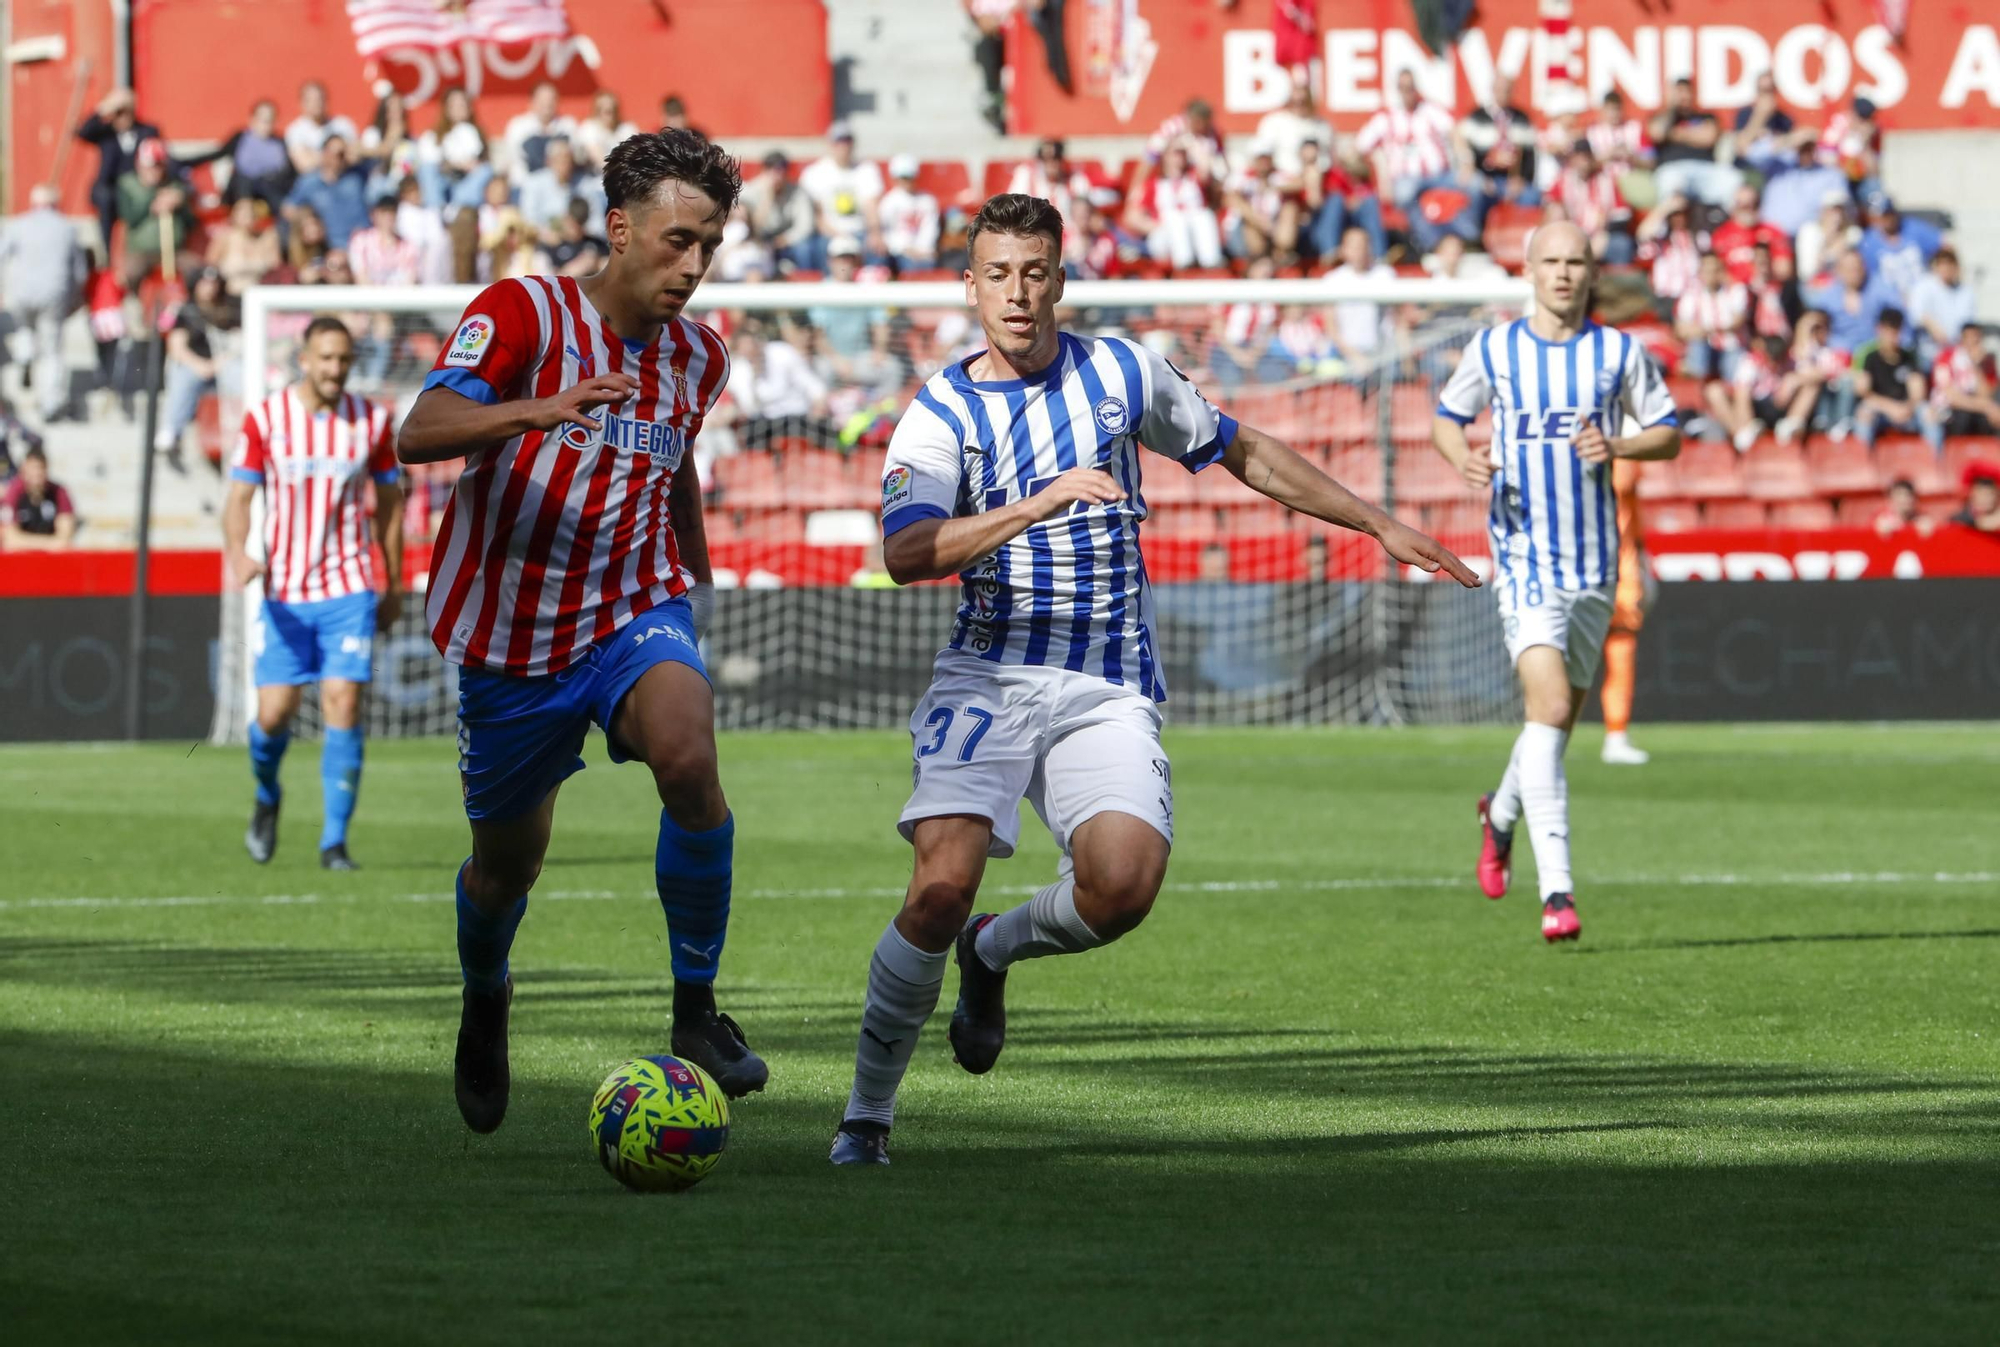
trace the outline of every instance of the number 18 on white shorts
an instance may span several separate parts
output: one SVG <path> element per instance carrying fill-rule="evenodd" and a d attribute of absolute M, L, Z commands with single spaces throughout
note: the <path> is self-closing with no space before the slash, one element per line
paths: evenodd
<path fill-rule="evenodd" d="M 1595 679 L 1613 612 L 1613 586 L 1570 590 L 1537 587 L 1530 593 L 1517 592 L 1519 587 L 1503 583 L 1495 587 L 1510 662 L 1518 662 L 1521 653 L 1532 646 L 1547 645 L 1563 653 L 1570 685 L 1588 688 Z"/>
<path fill-rule="evenodd" d="M 912 795 L 899 820 L 899 832 L 909 841 L 921 819 L 967 814 L 992 820 L 991 857 L 1012 856 L 1020 837 L 1019 802 L 1028 799 L 1067 857 L 1073 832 L 1099 812 L 1118 811 L 1144 819 L 1171 842 L 1173 834 L 1172 770 L 1160 742 L 1161 715 L 1152 700 L 1131 687 L 1112 684 L 1097 676 L 1041 666 L 997 664 L 949 649 L 936 660 L 933 683 L 911 717 L 914 763 Z"/>

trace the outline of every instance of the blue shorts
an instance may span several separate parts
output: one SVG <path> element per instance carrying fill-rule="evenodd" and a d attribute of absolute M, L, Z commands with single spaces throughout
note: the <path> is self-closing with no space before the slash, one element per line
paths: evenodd
<path fill-rule="evenodd" d="M 629 760 L 608 732 L 620 700 L 647 670 L 664 662 L 682 663 L 708 678 L 696 642 L 691 605 L 683 597 L 661 603 L 592 646 L 580 659 L 556 674 L 528 678 L 467 667 L 459 669 L 459 750 L 465 812 L 470 820 L 511 818 L 535 809 L 548 792 L 586 765 L 579 752 L 591 722 L 606 730 L 610 758 L 614 763 Z"/>
<path fill-rule="evenodd" d="M 372 678 L 372 650 L 377 618 L 377 596 L 370 591 L 334 599 L 305 603 L 284 603 L 266 598 L 254 660 L 254 681 L 257 686 L 306 684 L 329 678 L 367 684 Z"/>

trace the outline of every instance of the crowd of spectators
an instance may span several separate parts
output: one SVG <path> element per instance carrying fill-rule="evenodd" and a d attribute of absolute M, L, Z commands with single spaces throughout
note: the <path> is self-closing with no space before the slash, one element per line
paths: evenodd
<path fill-rule="evenodd" d="M 1703 109 L 1683 79 L 1651 118 L 1632 116 L 1615 89 L 1594 107 L 1560 103 L 1532 116 L 1503 74 L 1463 117 L 1427 99 L 1415 75 L 1403 71 L 1381 111 L 1349 135 L 1324 119 L 1306 78 L 1233 150 L 1200 97 L 1159 126 L 1129 165 L 1078 161 L 1054 138 L 1004 179 L 934 193 L 913 157 L 867 158 L 848 124 L 830 127 L 824 153 L 797 165 L 777 150 L 751 164 L 712 274 L 732 283 L 954 276 L 965 261 L 964 228 L 982 185 L 1048 196 L 1065 215 L 1064 266 L 1076 278 L 1178 275 L 1492 276 L 1517 259 L 1519 237 L 1542 219 L 1569 218 L 1582 226 L 1614 282 L 1658 314 L 1651 344 L 1674 373 L 1696 382 L 1694 429 L 1748 448 L 1762 437 L 1921 435 L 1931 442 L 2000 429 L 2000 380 L 1959 259 L 1936 218 L 1903 212 L 1880 185 L 1881 129 L 1865 97 L 1811 127 L 1785 112 L 1767 75 L 1743 109 Z M 87 307 L 105 388 L 130 387 L 133 297 L 169 272 L 165 392 L 156 445 L 172 467 L 205 396 L 230 392 L 241 354 L 235 298 L 256 283 L 471 284 L 534 273 L 591 274 L 606 258 L 603 158 L 637 127 L 612 91 L 597 92 L 585 117 L 570 116 L 553 84 L 535 88 L 525 111 L 490 129 L 462 88 L 415 112 L 385 84 L 364 121 L 333 110 L 320 83 L 299 87 L 289 121 L 273 100 L 256 101 L 241 128 L 204 153 L 175 155 L 126 90 L 110 94 L 75 131 L 100 152 L 92 193 L 100 234 L 93 265 L 48 193 L 0 230 L 0 296 L 42 421 L 73 412 L 58 342 L 62 315 Z M 768 441 L 778 420 L 807 425 L 814 441 L 850 446 L 957 332 L 913 333 L 900 317 L 865 309 L 833 308 L 738 325 L 730 334 L 739 376 L 716 423 L 745 446 Z M 1298 306 L 1231 304 L 1181 354 L 1221 384 L 1363 374 L 1400 347 L 1395 307 L 1350 300 Z M 359 388 L 380 387 L 406 352 L 385 316 L 354 314 Z M 690 111 L 671 95 L 644 122 L 686 127 Z M 1013 3 L 969 7 L 997 20 Z"/>

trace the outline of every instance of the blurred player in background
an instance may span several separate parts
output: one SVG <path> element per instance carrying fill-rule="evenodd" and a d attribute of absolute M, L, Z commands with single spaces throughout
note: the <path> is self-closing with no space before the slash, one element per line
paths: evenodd
<path fill-rule="evenodd" d="M 1619 552 L 1612 460 L 1670 459 L 1679 453 L 1681 431 L 1665 384 L 1639 341 L 1589 319 L 1597 265 L 1587 236 L 1571 222 L 1545 224 L 1530 237 L 1527 262 L 1535 297 L 1534 315 L 1490 328 L 1473 339 L 1441 394 L 1433 425 L 1433 443 L 1469 484 L 1492 493 L 1489 525 L 1495 562 L 1494 587 L 1508 649 L 1523 686 L 1525 722 L 1498 788 L 1478 803 L 1484 843 L 1477 873 L 1483 893 L 1497 900 L 1510 884 L 1512 829 L 1526 815 L 1543 897 L 1542 934 L 1551 942 L 1580 936 L 1570 865 L 1568 799 L 1562 760 L 1570 733 L 1596 671 L 1612 619 Z M 1464 429 L 1490 406 L 1494 434 L 1489 451 L 1474 453 Z M 1629 414 L 1641 428 L 1632 436 L 1611 437 Z"/>
<path fill-rule="evenodd" d="M 643 760 L 662 803 L 656 847 L 656 888 L 667 922 L 673 979 L 672 1052 L 704 1068 L 731 1098 L 764 1087 L 768 1072 L 733 1020 L 717 1011 L 713 986 L 726 935 L 733 864 L 733 820 L 718 779 L 711 690 L 697 644 L 714 599 L 692 445 L 728 378 L 727 351 L 715 332 L 680 315 L 710 265 L 740 188 L 739 164 L 691 129 L 633 135 L 608 152 L 604 175 L 610 261 L 590 278 L 530 277 L 500 282 L 478 295 L 442 352 L 403 428 L 401 452 L 407 463 L 467 458 L 442 520 L 426 610 L 435 644 L 460 671 L 460 768 L 473 851 L 457 875 L 458 947 L 465 984 L 453 1083 L 459 1108 L 470 1129 L 489 1133 L 503 1122 L 508 1096 L 509 951 L 549 843 L 558 787 L 584 764 L 579 752 L 592 722 L 604 729 L 611 761 Z"/>
<path fill-rule="evenodd" d="M 1604 680 L 1600 696 L 1606 733 L 1600 759 L 1612 765 L 1645 765 L 1650 755 L 1630 743 L 1628 735 L 1636 674 L 1636 645 L 1650 599 L 1649 575 L 1643 546 L 1643 525 L 1637 487 L 1644 468 L 1644 461 L 1626 458 L 1613 462 L 1613 480 L 1619 542 L 1618 569 L 1610 631 L 1604 646 Z"/>
<path fill-rule="evenodd" d="M 302 377 L 247 411 L 232 461 L 223 514 L 226 559 L 239 586 L 263 578 L 264 599 L 253 663 L 258 702 L 247 732 L 256 797 L 244 844 L 255 862 L 267 863 L 274 854 L 281 803 L 280 768 L 305 683 L 318 683 L 324 731 L 322 745 L 323 826 L 318 848 L 323 869 L 355 870 L 347 845 L 349 824 L 357 804 L 363 760 L 362 689 L 371 681 L 374 634 L 391 628 L 401 608 L 403 495 L 389 410 L 345 391 L 355 358 L 354 340 L 341 319 L 319 315 L 308 324 L 301 346 Z M 252 499 L 261 487 L 266 495 L 261 565 L 248 554 Z M 377 600 L 367 495 L 370 480 L 376 493 L 371 533 L 384 558 L 383 592 Z"/>
<path fill-rule="evenodd" d="M 1280 442 L 1217 411 L 1177 369 L 1137 340 L 1060 332 L 1063 218 L 1046 199 L 1007 193 L 988 200 L 968 230 L 967 303 L 975 309 L 989 347 L 930 378 L 898 424 L 887 454 L 882 503 L 885 568 L 899 585 L 958 575 L 965 595 L 950 640 L 936 660 L 933 683 L 911 717 L 916 778 L 898 827 L 916 855 L 905 902 L 872 953 L 853 1087 L 829 1158 L 836 1164 L 885 1164 L 896 1095 L 955 948 L 961 988 L 948 1033 L 957 1062 L 974 1075 L 990 1071 L 1004 1047 L 1006 971 L 1021 960 L 1082 952 L 1117 940 L 1146 918 L 1164 879 L 1172 837 L 1172 784 L 1157 705 L 1167 697 L 1151 625 L 1152 600 L 1139 549 L 1140 447 L 1197 471 L 1218 463 L 1253 489 L 1295 510 L 1374 536 L 1395 561 L 1479 583 L 1451 552 L 1352 495 Z M 1058 879 L 1012 911 L 968 918 L 988 859 L 1014 853 L 1023 797 L 1033 805 L 1063 852 Z"/>

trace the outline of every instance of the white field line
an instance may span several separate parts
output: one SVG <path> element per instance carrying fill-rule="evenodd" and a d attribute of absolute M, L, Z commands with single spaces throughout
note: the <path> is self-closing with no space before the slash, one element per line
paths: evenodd
<path fill-rule="evenodd" d="M 1677 887 L 1840 887 L 1878 885 L 1973 886 L 2000 883 L 2000 871 L 1938 872 L 1723 873 L 1608 877 L 1593 881 L 1593 889 Z M 318 894 L 31 897 L 0 900 L 0 910 L 132 908 L 228 905 L 245 906 L 285 906 L 374 902 L 442 903 L 455 901 L 451 893 L 433 892 L 391 895 Z M 1443 877 L 1349 877 L 1325 879 L 1167 882 L 1164 892 L 1184 894 L 1227 894 L 1279 892 L 1324 893 L 1394 889 L 1445 890 L 1471 887 L 1467 875 Z M 903 897 L 903 887 L 875 887 L 738 890 L 733 897 L 750 900 L 893 900 Z M 637 887 L 631 890 L 581 889 L 535 891 L 535 901 L 610 901 L 652 897 Z M 1029 896 L 1038 890 L 1036 885 L 985 886 L 981 892 L 991 895 Z"/>

